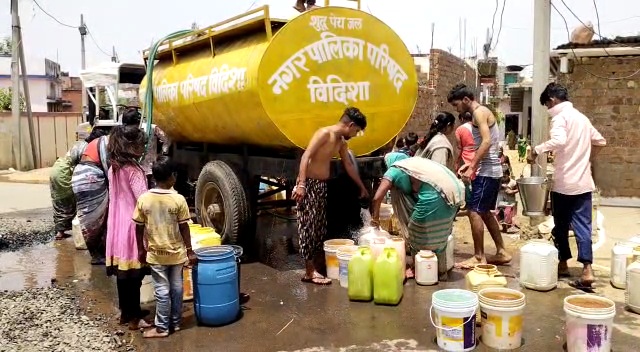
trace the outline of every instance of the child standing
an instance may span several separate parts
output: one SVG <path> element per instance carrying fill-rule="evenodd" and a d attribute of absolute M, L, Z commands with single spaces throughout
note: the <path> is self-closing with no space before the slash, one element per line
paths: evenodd
<path fill-rule="evenodd" d="M 502 226 L 502 232 L 513 233 L 517 232 L 517 229 L 513 221 L 513 217 L 517 214 L 517 206 L 516 195 L 518 192 L 517 182 L 512 178 L 509 169 L 503 169 L 503 176 L 501 180 L 501 187 L 498 195 L 497 204 L 497 217 L 498 221 Z"/>
<path fill-rule="evenodd" d="M 156 188 L 152 189 L 139 197 L 133 216 L 133 220 L 136 224 L 136 234 L 138 250 L 140 254 L 140 261 L 148 263 L 151 267 L 155 290 L 156 306 L 155 328 L 145 331 L 143 336 L 147 338 L 168 336 L 171 330 L 176 331 L 180 330 L 183 301 L 183 266 L 188 261 L 192 266 L 197 260 L 191 246 L 190 233 L 188 223 L 190 215 L 187 203 L 184 197 L 173 190 L 175 182 L 175 174 L 173 166 L 169 158 L 163 156 L 158 159 L 151 169 L 156 183 Z M 144 234 L 146 229 L 148 248 L 144 248 Z"/>

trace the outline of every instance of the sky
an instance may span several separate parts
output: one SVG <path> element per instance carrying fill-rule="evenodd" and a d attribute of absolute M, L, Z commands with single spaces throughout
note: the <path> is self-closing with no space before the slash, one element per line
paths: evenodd
<path fill-rule="evenodd" d="M 87 67 L 110 60 L 111 48 L 115 47 L 121 62 L 142 62 L 140 51 L 147 48 L 152 41 L 177 30 L 190 28 L 193 21 L 204 27 L 268 3 L 273 17 L 292 18 L 298 13 L 292 9 L 293 0 L 51 0 L 36 0 L 39 5 L 63 24 L 78 27 L 82 13 L 91 34 L 86 40 Z M 497 2 L 500 7 L 495 17 L 493 42 L 494 52 L 502 64 L 531 64 L 533 48 L 533 0 L 363 0 L 361 9 L 381 19 L 399 34 L 411 52 L 427 52 L 431 46 L 431 24 L 435 23 L 433 48 L 448 50 L 457 55 L 461 55 L 460 42 L 465 33 L 459 29 L 460 18 L 466 21 L 466 56 L 475 55 L 474 45 L 481 49 L 491 25 Z M 58 23 L 43 13 L 32 0 L 18 0 L 26 55 L 58 60 L 64 70 L 77 75 L 81 66 L 79 31 Z M 596 0 L 601 24 L 600 33 L 607 38 L 622 35 L 640 35 L 640 1 L 622 0 Z M 563 0 L 582 21 L 592 21 L 597 28 L 596 13 L 593 1 L 583 0 Z M 551 31 L 552 47 L 568 42 L 567 31 L 561 17 L 552 8 Z M 0 0 L 0 36 L 9 36 L 11 31 L 10 0 Z M 580 23 L 559 0 L 553 0 L 563 14 L 571 30 Z M 352 7 L 354 3 L 346 0 L 331 0 L 331 5 Z M 506 5 L 502 19 L 502 29 L 498 38 L 503 1 Z M 325 0 L 317 0 L 321 6 Z"/>

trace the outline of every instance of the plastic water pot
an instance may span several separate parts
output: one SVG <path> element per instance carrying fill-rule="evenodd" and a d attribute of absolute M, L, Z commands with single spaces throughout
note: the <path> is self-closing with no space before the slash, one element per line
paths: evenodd
<path fill-rule="evenodd" d="M 403 297 L 403 284 L 404 274 L 401 270 L 401 260 L 395 248 L 388 247 L 383 250 L 382 254 L 378 256 L 374 265 L 373 274 L 373 287 L 374 301 L 377 304 L 392 305 L 397 305 Z"/>
<path fill-rule="evenodd" d="M 360 246 L 353 255 L 348 265 L 348 295 L 350 300 L 355 301 L 369 301 L 373 299 L 373 267 L 374 263 L 370 247 L 364 246 Z"/>
<path fill-rule="evenodd" d="M 543 240 L 533 240 L 526 243 L 520 250 L 520 282 L 522 286 L 530 289 L 542 291 L 548 291 L 553 289 L 557 286 L 558 278 L 557 280 L 558 251 L 554 245 L 547 241 Z"/>
<path fill-rule="evenodd" d="M 85 250 L 87 249 L 85 241 L 81 231 L 79 220 L 76 216 L 72 221 L 72 235 L 74 242 L 75 248 L 78 250 Z"/>
<path fill-rule="evenodd" d="M 194 289 L 194 308 L 197 321 L 201 324 L 215 326 L 228 324 L 236 320 L 240 312 L 238 282 L 238 269 L 234 248 L 227 246 L 215 246 L 195 250 L 199 262 L 192 268 Z"/>

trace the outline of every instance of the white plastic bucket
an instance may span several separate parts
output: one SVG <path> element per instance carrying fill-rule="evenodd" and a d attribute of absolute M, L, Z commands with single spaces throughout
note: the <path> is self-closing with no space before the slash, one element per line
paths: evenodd
<path fill-rule="evenodd" d="M 613 321 L 616 311 L 615 303 L 609 299 L 593 295 L 584 294 L 568 296 L 564 300 L 564 310 L 566 314 L 567 352 L 609 352 L 611 349 L 611 341 L 613 325 Z"/>
<path fill-rule="evenodd" d="M 155 301 L 154 288 L 154 284 L 151 276 L 149 275 L 148 275 L 143 278 L 142 284 L 140 290 L 140 303 L 143 304 L 150 303 Z"/>
<path fill-rule="evenodd" d="M 525 305 L 525 295 L 518 291 L 506 288 L 487 288 L 479 291 L 478 294 L 481 313 L 481 317 L 482 333 L 481 338 L 483 343 L 490 348 L 501 350 L 512 350 L 520 347 L 522 339 L 522 329 L 523 313 Z"/>
<path fill-rule="evenodd" d="M 79 221 L 77 217 L 75 217 L 72 221 L 72 235 L 74 242 L 75 248 L 78 250 L 85 250 L 87 249 L 85 241 L 81 230 Z"/>
<path fill-rule="evenodd" d="M 353 245 L 356 243 L 352 240 L 346 239 L 332 239 L 324 242 L 325 261 L 326 265 L 327 277 L 330 279 L 335 280 L 339 280 L 339 262 L 337 256 L 337 251 L 339 247 Z"/>
<path fill-rule="evenodd" d="M 432 325 L 436 328 L 437 342 L 438 346 L 445 351 L 455 352 L 472 351 L 476 346 L 476 336 L 475 332 L 476 318 L 476 312 L 478 308 L 478 296 L 474 293 L 470 291 L 458 289 L 446 289 L 437 291 L 432 294 L 432 304 L 429 313 Z"/>
<path fill-rule="evenodd" d="M 337 258 L 339 262 L 339 278 L 340 286 L 346 288 L 348 287 L 348 265 L 353 255 L 357 250 L 359 246 L 352 245 L 347 246 L 343 246 L 338 249 L 337 254 Z"/>

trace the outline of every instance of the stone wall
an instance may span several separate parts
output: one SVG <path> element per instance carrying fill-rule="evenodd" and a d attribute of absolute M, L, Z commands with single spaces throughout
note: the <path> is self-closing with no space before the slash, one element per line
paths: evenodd
<path fill-rule="evenodd" d="M 428 84 L 421 84 L 418 89 L 418 100 L 411 117 L 407 123 L 401 135 L 403 135 L 409 132 L 415 132 L 422 136 L 427 133 L 431 124 L 433 117 L 440 110 L 454 112 L 450 104 L 447 103 L 447 96 L 451 88 L 459 83 L 464 83 L 477 89 L 476 82 L 476 75 L 474 69 L 456 56 L 440 49 L 432 49 L 429 56 L 430 65 L 429 74 L 419 74 L 418 78 L 419 82 L 428 82 Z"/>
<path fill-rule="evenodd" d="M 640 68 L 640 56 L 631 57 L 602 57 L 582 58 L 574 66 L 572 73 L 559 75 L 558 81 L 569 89 L 570 99 L 576 108 L 590 118 L 594 126 L 607 140 L 607 147 L 603 148 L 593 163 L 595 180 L 604 197 L 640 197 L 640 73 L 624 79 L 606 79 L 612 77 L 628 77 Z"/>

